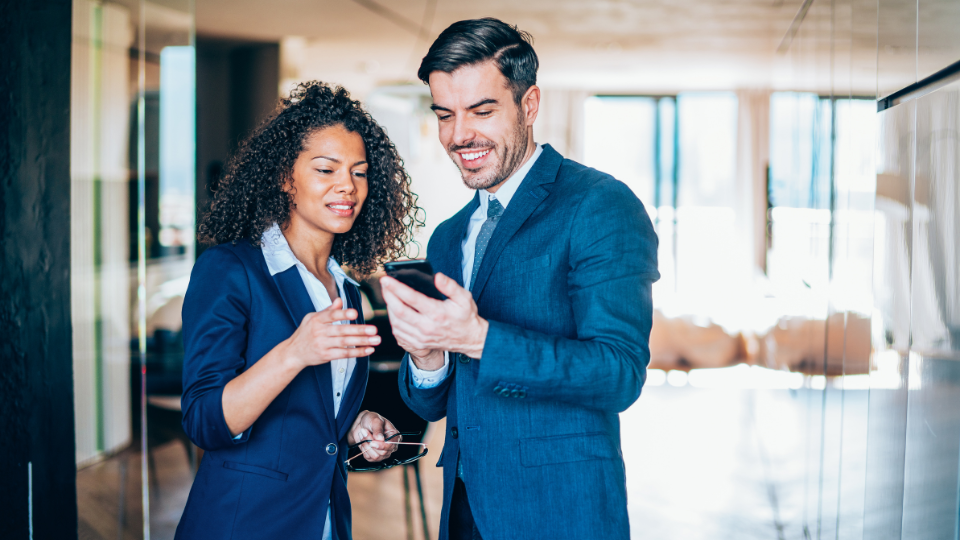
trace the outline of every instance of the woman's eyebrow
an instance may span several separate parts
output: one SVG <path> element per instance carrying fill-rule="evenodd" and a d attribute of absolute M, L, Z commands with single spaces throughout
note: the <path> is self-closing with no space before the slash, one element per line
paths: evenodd
<path fill-rule="evenodd" d="M 341 161 L 335 158 L 319 155 L 321 156 L 316 156 L 311 160 L 322 159 L 326 159 L 334 162 L 339 164 Z"/>
<path fill-rule="evenodd" d="M 367 164 L 367 161 L 363 160 L 357 162 L 353 164 L 354 168 L 356 166 Z"/>

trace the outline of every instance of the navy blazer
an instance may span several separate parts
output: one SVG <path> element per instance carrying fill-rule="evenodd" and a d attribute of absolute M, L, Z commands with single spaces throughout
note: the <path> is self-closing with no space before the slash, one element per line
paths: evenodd
<path fill-rule="evenodd" d="M 621 456 L 619 415 L 639 397 L 649 361 L 648 341 L 652 323 L 651 284 L 657 280 L 657 237 L 644 207 L 628 187 L 610 176 L 565 159 L 547 144 L 508 205 L 491 238 L 471 291 L 482 316 L 490 322 L 481 360 L 451 354 L 453 372 L 435 389 L 417 389 L 413 384 L 405 357 L 398 380 L 403 398 L 414 411 L 431 422 L 447 416 L 445 444 L 439 465 L 444 468 L 444 503 L 439 537 L 447 539 L 450 503 L 459 453 L 472 512 L 484 540 L 531 538 L 629 539 L 624 463 Z M 478 197 L 435 230 L 428 245 L 428 255 L 434 269 L 461 283 L 461 246 L 470 217 L 479 205 Z"/>
<path fill-rule="evenodd" d="M 223 417 L 222 395 L 225 385 L 294 333 L 301 321 L 314 308 L 296 266 L 271 277 L 261 249 L 244 240 L 235 244 L 221 244 L 205 251 L 195 264 L 183 305 L 184 363 L 183 426 L 190 439 L 205 452 L 176 533 L 176 539 L 231 540 L 277 538 L 321 538 L 330 500 L 334 539 L 351 539 L 351 511 L 346 482 L 347 433 L 358 413 L 367 382 L 368 358 L 359 358 L 344 395 L 338 417 L 334 415 L 330 364 L 304 368 L 239 439 L 233 439 Z M 346 305 L 360 311 L 360 292 L 351 283 L 345 283 Z M 332 455 L 325 450 L 332 443 L 336 449 Z"/>

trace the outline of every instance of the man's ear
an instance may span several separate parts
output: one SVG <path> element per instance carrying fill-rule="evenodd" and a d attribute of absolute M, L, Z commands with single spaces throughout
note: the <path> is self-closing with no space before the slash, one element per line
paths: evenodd
<path fill-rule="evenodd" d="M 541 94 L 538 86 L 532 85 L 525 93 L 521 101 L 521 105 L 523 112 L 526 126 L 529 127 L 533 126 L 538 114 Z"/>

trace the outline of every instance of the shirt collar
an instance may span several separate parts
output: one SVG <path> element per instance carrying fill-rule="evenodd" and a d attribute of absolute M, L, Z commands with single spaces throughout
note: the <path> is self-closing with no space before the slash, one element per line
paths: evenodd
<path fill-rule="evenodd" d="M 261 247 L 271 277 L 294 266 L 305 267 L 296 257 L 292 251 L 278 224 L 275 223 L 262 234 Z M 335 259 L 331 255 L 327 262 L 327 268 L 336 281 L 341 288 L 345 280 L 359 287 L 358 283 L 347 276 Z"/>
<path fill-rule="evenodd" d="M 482 211 L 481 215 L 486 216 L 487 207 L 489 196 L 493 195 L 503 207 L 505 209 L 542 152 L 542 146 L 536 143 L 536 148 L 534 154 L 509 178 L 503 183 L 495 193 L 490 193 L 485 189 L 481 190 L 480 202 Z"/>

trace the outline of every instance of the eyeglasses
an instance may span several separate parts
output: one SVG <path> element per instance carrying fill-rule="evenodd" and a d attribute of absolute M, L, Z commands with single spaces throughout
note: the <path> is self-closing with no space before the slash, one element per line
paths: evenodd
<path fill-rule="evenodd" d="M 426 455 L 428 451 L 426 443 L 418 443 L 395 441 L 390 441 L 399 436 L 418 436 L 423 432 L 409 432 L 401 433 L 397 432 L 388 437 L 384 441 L 364 440 L 348 447 L 348 453 L 359 450 L 355 455 L 351 455 L 345 462 L 347 470 L 353 472 L 364 472 L 385 470 L 396 466 L 410 464 Z M 397 451 L 384 461 L 372 463 L 363 458 L 364 452 L 361 445 L 373 442 L 383 442 L 398 445 Z M 411 448 L 399 448 L 400 444 Z"/>

